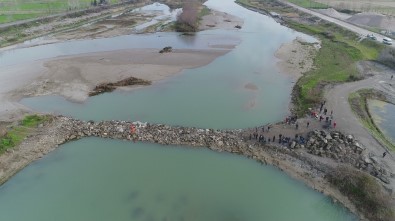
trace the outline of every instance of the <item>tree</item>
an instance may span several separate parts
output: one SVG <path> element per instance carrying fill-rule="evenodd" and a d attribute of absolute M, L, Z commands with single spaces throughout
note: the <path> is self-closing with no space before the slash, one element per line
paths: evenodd
<path fill-rule="evenodd" d="M 197 31 L 198 27 L 198 19 L 199 9 L 200 3 L 196 0 L 186 0 L 186 2 L 184 2 L 182 13 L 178 16 L 177 21 L 177 31 Z"/>

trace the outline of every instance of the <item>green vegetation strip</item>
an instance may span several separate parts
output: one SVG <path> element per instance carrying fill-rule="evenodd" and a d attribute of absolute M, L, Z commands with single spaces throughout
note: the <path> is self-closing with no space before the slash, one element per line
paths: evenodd
<path fill-rule="evenodd" d="M 332 23 L 317 20 L 316 18 L 298 11 L 279 2 L 270 0 L 260 0 L 256 1 L 248 0 L 237 0 L 238 3 L 244 6 L 264 11 L 274 11 L 281 14 L 287 13 L 298 14 L 299 18 L 293 18 L 283 17 L 284 24 L 295 30 L 314 36 L 320 40 L 321 46 L 314 59 L 313 68 L 302 76 L 295 85 L 293 97 L 294 111 L 299 115 L 303 115 L 309 108 L 318 104 L 323 98 L 323 90 L 326 85 L 358 80 L 361 79 L 358 73 L 356 66 L 358 61 L 367 60 L 376 60 L 384 47 L 382 44 L 367 39 L 360 41 L 359 36 L 352 32 Z"/>
<path fill-rule="evenodd" d="M 4 23 L 34 18 L 46 16 L 53 14 L 79 9 L 83 9 L 87 8 L 92 7 L 93 0 L 76 0 L 72 1 L 56 0 L 45 0 L 35 1 L 17 0 L 12 1 L 8 1 L 0 2 L 1 5 L 0 10 L 0 23 Z M 119 0 L 107 0 L 108 4 L 112 4 L 120 2 Z"/>
<path fill-rule="evenodd" d="M 294 100 L 297 114 L 304 114 L 308 108 L 315 105 L 323 99 L 323 87 L 328 84 L 339 83 L 358 80 L 361 78 L 358 74 L 356 67 L 356 62 L 363 60 L 376 60 L 383 46 L 378 43 L 368 40 L 358 41 L 358 36 L 352 32 L 337 26 L 331 23 L 326 23 L 311 25 L 297 23 L 293 21 L 288 21 L 287 24 L 293 29 L 318 37 L 321 42 L 321 48 L 314 59 L 314 68 L 303 75 L 298 81 L 295 87 L 295 93 Z"/>
<path fill-rule="evenodd" d="M 327 175 L 327 177 L 331 184 L 337 188 L 353 202 L 359 211 L 365 215 L 369 220 L 392 221 L 395 219 L 394 208 L 393 210 L 390 197 L 376 181 L 375 178 L 366 173 L 351 167 L 340 166 Z"/>
<path fill-rule="evenodd" d="M 0 136 L 0 154 L 4 153 L 6 150 L 14 147 L 21 143 L 27 136 L 31 132 L 33 128 L 37 127 L 38 125 L 47 121 L 50 119 L 48 116 L 33 115 L 27 115 L 22 121 L 21 120 L 17 126 L 13 126 L 9 129 L 7 130 L 5 134 Z"/>
<path fill-rule="evenodd" d="M 384 95 L 372 89 L 363 89 L 351 94 L 350 94 L 348 99 L 352 110 L 359 118 L 363 124 L 380 143 L 384 145 L 391 150 L 395 150 L 395 145 L 389 140 L 386 137 L 381 131 L 375 123 L 369 111 L 367 100 L 370 99 L 374 99 L 383 101 L 388 102 Z"/>
<path fill-rule="evenodd" d="M 287 0 L 287 1 L 297 5 L 305 8 L 320 9 L 325 9 L 330 8 L 327 5 L 317 2 L 310 0 Z"/>

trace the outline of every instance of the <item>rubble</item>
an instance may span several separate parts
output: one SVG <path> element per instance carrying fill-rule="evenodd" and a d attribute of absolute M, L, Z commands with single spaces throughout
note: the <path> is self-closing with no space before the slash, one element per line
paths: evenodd
<path fill-rule="evenodd" d="M 266 160 L 263 156 L 262 151 L 271 152 L 267 149 L 263 151 L 264 145 L 253 145 L 242 137 L 242 130 L 224 130 L 202 129 L 191 127 L 173 126 L 161 124 L 152 124 L 143 122 L 117 121 L 115 120 L 98 122 L 77 120 L 69 117 L 60 116 L 59 118 L 62 122 L 62 129 L 64 135 L 59 144 L 91 136 L 105 138 L 156 143 L 164 145 L 185 145 L 195 147 L 206 147 L 218 152 L 227 152 L 240 154 L 266 164 Z M 390 177 L 394 175 L 386 169 L 379 161 L 377 157 L 371 154 L 365 153 L 365 148 L 359 144 L 355 138 L 351 135 L 346 135 L 337 131 L 328 132 L 323 130 L 319 131 L 316 130 L 309 132 L 305 143 L 301 143 L 296 140 L 292 140 L 289 144 L 288 148 L 277 149 L 274 154 L 276 154 L 280 151 L 294 157 L 307 163 L 312 167 L 324 174 L 327 170 L 326 166 L 318 162 L 314 162 L 307 157 L 302 155 L 300 151 L 315 155 L 320 157 L 333 159 L 338 163 L 350 164 L 358 169 L 363 170 L 385 183 L 389 183 Z"/>

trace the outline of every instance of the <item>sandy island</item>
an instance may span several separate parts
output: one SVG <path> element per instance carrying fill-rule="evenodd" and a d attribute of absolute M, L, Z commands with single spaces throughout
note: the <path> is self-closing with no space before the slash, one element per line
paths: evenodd
<path fill-rule="evenodd" d="M 114 82 L 133 77 L 149 81 L 154 83 L 179 73 L 185 69 L 200 67 L 208 64 L 218 57 L 223 55 L 233 49 L 236 45 L 212 45 L 212 49 L 196 50 L 182 49 L 174 50 L 170 53 L 159 54 L 159 49 L 132 49 L 93 53 L 59 57 L 51 59 L 3 67 L 0 76 L 0 103 L 0 121 L 12 122 L 20 118 L 27 113 L 32 111 L 17 102 L 22 98 L 26 97 L 46 95 L 59 95 L 76 102 L 81 102 L 87 99 L 90 91 L 98 84 Z M 225 13 L 212 10 L 209 15 L 203 16 L 199 30 L 218 29 L 232 29 L 237 30 L 236 26 L 242 26 L 243 20 L 235 16 Z M 81 29 L 73 29 L 69 31 L 58 33 L 52 37 L 48 37 L 31 45 L 20 45 L 25 47 L 76 39 L 88 39 L 96 37 L 89 28 L 85 27 Z M 100 37 L 112 37 L 127 33 L 121 31 L 117 32 L 112 29 L 100 31 Z M 146 22 L 146 20 L 139 20 L 135 25 Z M 12 49 L 16 46 L 10 46 L 6 49 Z M 100 24 L 92 23 L 94 27 Z"/>

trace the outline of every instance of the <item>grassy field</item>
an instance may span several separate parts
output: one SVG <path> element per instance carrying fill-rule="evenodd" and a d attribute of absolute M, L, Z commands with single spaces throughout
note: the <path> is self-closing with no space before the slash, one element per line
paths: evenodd
<path fill-rule="evenodd" d="M 389 15 L 395 15 L 395 0 L 377 0 L 373 1 L 369 0 L 286 0 L 289 2 L 293 3 L 302 7 L 316 9 L 334 8 L 341 11 L 346 12 L 372 12 L 384 14 Z"/>
<path fill-rule="evenodd" d="M 310 107 L 321 101 L 323 94 L 323 86 L 330 83 L 338 83 L 360 79 L 356 67 L 356 62 L 360 60 L 376 60 L 383 47 L 381 44 L 368 40 L 364 40 L 360 42 L 355 34 L 330 23 L 315 25 L 306 25 L 294 22 L 289 22 L 290 27 L 299 31 L 318 37 L 321 41 L 321 48 L 314 59 L 314 68 L 305 74 L 297 83 L 296 87 L 298 90 L 299 95 L 295 100 L 298 113 L 303 113 Z"/>
<path fill-rule="evenodd" d="M 356 11 L 365 12 L 375 12 L 390 15 L 395 15 L 395 1 L 393 0 L 373 0 L 375 1 L 369 0 L 315 0 L 315 1 L 329 6 L 337 9 L 344 10 Z"/>
<path fill-rule="evenodd" d="M 7 133 L 3 136 L 0 137 L 0 155 L 8 149 L 12 148 L 19 144 L 28 135 L 32 129 L 36 127 L 40 124 L 50 119 L 46 116 L 32 115 L 28 115 L 16 126 L 14 126 L 7 130 Z"/>
<path fill-rule="evenodd" d="M 326 4 L 320 3 L 316 1 L 308 0 L 287 0 L 287 1 L 295 4 L 305 8 L 321 9 L 325 9 L 329 7 Z"/>
<path fill-rule="evenodd" d="M 91 6 L 91 0 L 0 0 L 0 23 L 4 23 L 34 18 L 45 16 L 58 13 L 65 12 L 70 10 L 81 9 L 86 8 Z M 109 0 L 108 3 L 116 3 L 121 0 Z"/>

